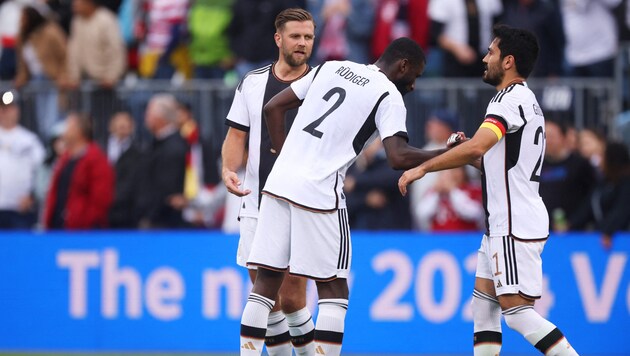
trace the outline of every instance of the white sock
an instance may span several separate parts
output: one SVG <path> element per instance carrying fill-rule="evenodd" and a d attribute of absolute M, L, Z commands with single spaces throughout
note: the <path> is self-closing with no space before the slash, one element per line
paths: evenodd
<path fill-rule="evenodd" d="M 267 322 L 269 314 L 275 303 L 274 301 L 265 297 L 255 293 L 251 293 L 244 309 L 241 321 L 240 354 L 244 356 L 257 355 L 261 355 L 266 333 Z"/>
<path fill-rule="evenodd" d="M 501 309 L 497 299 L 485 293 L 475 290 L 473 292 L 472 308 L 474 325 L 474 356 L 498 356 L 500 352 L 502 344 L 501 321 Z"/>
<path fill-rule="evenodd" d="M 567 356 L 578 355 L 568 342 L 560 330 L 553 324 L 541 316 L 530 306 L 525 305 L 511 308 L 503 311 L 506 322 L 509 327 L 523 335 L 526 339 L 540 351 L 547 356 Z"/>
<path fill-rule="evenodd" d="M 302 309 L 286 315 L 290 336 L 291 334 L 291 342 L 295 351 L 296 355 L 312 355 L 315 353 L 314 334 L 315 334 L 313 321 L 309 310 L 306 307 Z"/>
<path fill-rule="evenodd" d="M 319 310 L 315 331 L 316 354 L 330 356 L 336 356 L 340 355 L 344 331 L 345 317 L 348 305 L 348 299 L 323 299 L 318 302 Z"/>
<path fill-rule="evenodd" d="M 291 337 L 289 333 L 289 330 L 285 315 L 280 311 L 269 313 L 265 342 L 269 356 L 291 356 L 292 352 Z"/>

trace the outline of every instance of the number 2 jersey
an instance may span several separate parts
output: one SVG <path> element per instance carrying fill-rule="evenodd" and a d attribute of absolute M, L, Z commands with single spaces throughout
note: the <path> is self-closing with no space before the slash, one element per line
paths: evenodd
<path fill-rule="evenodd" d="M 345 207 L 345 200 L 342 192 L 343 182 L 347 170 L 365 146 L 378 135 L 383 139 L 396 135 L 406 138 L 406 109 L 400 93 L 392 82 L 375 65 L 365 65 L 347 61 L 329 61 L 315 68 L 306 76 L 290 85 L 297 98 L 304 100 L 263 190 L 266 194 L 287 201 L 295 206 L 317 212 L 332 212 Z"/>
<path fill-rule="evenodd" d="M 498 92 L 489 103 L 484 121 L 481 126 L 493 130 L 500 141 L 484 154 L 481 164 L 482 176 L 483 202 L 486 214 L 487 236 L 505 236 L 510 235 L 518 239 L 529 240 L 545 240 L 549 234 L 549 222 L 546 208 L 539 194 L 539 179 L 545 148 L 545 126 L 543 114 L 534 94 L 524 82 L 511 85 Z"/>

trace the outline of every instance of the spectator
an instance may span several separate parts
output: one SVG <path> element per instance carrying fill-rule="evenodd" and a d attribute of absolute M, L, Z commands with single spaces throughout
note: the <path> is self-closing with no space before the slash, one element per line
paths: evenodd
<path fill-rule="evenodd" d="M 220 227 L 222 210 L 226 197 L 227 192 L 222 185 L 217 185 L 221 180 L 218 161 L 220 153 L 213 149 L 211 142 L 201 137 L 199 127 L 194 118 L 190 104 L 180 100 L 178 107 L 178 126 L 181 134 L 189 146 L 186 158 L 186 169 L 183 195 L 173 198 L 183 209 L 184 220 L 191 225 L 199 227 Z"/>
<path fill-rule="evenodd" d="M 618 30 L 612 9 L 620 4 L 622 0 L 560 0 L 564 26 L 567 41 L 566 50 L 566 59 L 571 68 L 571 74 L 575 76 L 600 77 L 612 77 L 614 70 L 614 62 L 618 49 Z"/>
<path fill-rule="evenodd" d="M 384 149 L 380 140 L 375 140 L 363 153 L 361 159 L 348 174 L 344 183 L 344 191 L 346 192 L 348 209 L 353 214 L 349 217 L 351 228 L 370 230 L 409 230 L 411 226 L 411 217 L 409 209 L 409 201 L 398 192 L 396 183 L 401 173 L 392 170 L 388 164 Z"/>
<path fill-rule="evenodd" d="M 35 107 L 38 130 L 43 137 L 47 137 L 52 127 L 59 119 L 59 97 L 55 85 L 64 83 L 66 79 L 67 65 L 66 59 L 67 43 L 66 35 L 58 24 L 48 18 L 50 11 L 45 4 L 35 4 L 22 8 L 21 24 L 17 48 L 18 60 L 17 74 L 15 80 L 15 84 L 18 89 L 30 81 L 41 86 L 35 98 Z"/>
<path fill-rule="evenodd" d="M 445 148 L 448 139 L 451 133 L 458 130 L 460 119 L 455 113 L 449 110 L 442 109 L 432 112 L 425 124 L 425 134 L 427 142 L 422 148 L 426 150 L 432 150 Z M 435 185 L 439 175 L 436 173 L 428 173 L 423 179 L 415 182 L 410 187 L 410 195 L 411 213 L 413 217 L 413 228 L 429 232 L 432 223 L 418 215 L 418 208 L 423 202 L 423 198 L 428 190 Z"/>
<path fill-rule="evenodd" d="M 108 226 L 108 215 L 114 196 L 114 172 L 108 161 L 107 157 L 92 139 L 92 127 L 89 118 L 81 114 L 71 113 L 66 120 L 66 127 L 63 136 L 65 151 L 54 170 L 46 202 L 44 217 L 44 227 L 48 229 L 87 229 L 104 228 Z"/>
<path fill-rule="evenodd" d="M 564 58 L 565 38 L 561 14 L 556 2 L 547 0 L 517 0 L 517 1 L 504 1 L 505 9 L 500 21 L 514 27 L 526 29 L 534 33 L 538 40 L 540 48 L 540 54 L 532 74 L 533 76 L 542 77 L 557 77 L 563 75 L 563 62 Z"/>
<path fill-rule="evenodd" d="M 392 40 L 401 37 L 409 37 L 413 39 L 426 51 L 429 49 L 430 31 L 428 12 L 428 8 L 429 0 L 377 0 L 375 19 L 375 23 L 370 26 L 374 28 L 372 43 L 372 58 L 379 58 Z M 353 9 L 357 7 L 353 3 Z M 367 26 L 364 22 L 363 26 Z"/>
<path fill-rule="evenodd" d="M 44 219 L 45 203 L 47 197 L 54 168 L 58 160 L 63 154 L 65 151 L 65 145 L 62 138 L 62 135 L 65 130 L 65 121 L 61 121 L 53 126 L 45 148 L 46 152 L 43 164 L 38 167 L 36 175 L 36 183 L 34 191 L 36 199 L 39 204 L 38 222 L 42 224 Z"/>
<path fill-rule="evenodd" d="M 435 42 L 443 51 L 443 75 L 447 77 L 479 77 L 483 72 L 482 59 L 491 41 L 491 28 L 502 11 L 502 5 L 500 0 L 429 0 L 429 15 L 431 23 L 431 36 Z"/>
<path fill-rule="evenodd" d="M 275 28 L 273 24 L 278 13 L 287 8 L 296 7 L 305 8 L 305 1 L 293 0 L 236 0 L 231 10 L 232 19 L 227 30 L 229 45 L 236 58 L 236 70 L 240 79 L 250 71 L 264 66 L 277 59 L 278 49 L 276 44 L 270 39 L 274 38 Z M 201 21 L 200 25 L 206 26 Z"/>
<path fill-rule="evenodd" d="M 440 172 L 434 185 L 422 198 L 422 203 L 416 206 L 417 214 L 421 220 L 430 222 L 430 231 L 476 231 L 483 225 L 484 211 L 482 203 L 482 194 L 480 185 L 470 183 L 465 167 L 460 167 Z"/>
<path fill-rule="evenodd" d="M 203 1 L 195 1 L 190 10 L 188 29 L 190 36 L 190 57 L 194 67 L 194 77 L 200 79 L 223 79 L 227 70 L 233 66 L 233 57 L 230 48 L 230 43 L 228 28 L 232 20 L 232 10 L 228 1 L 213 2 Z M 247 50 L 252 53 L 264 52 L 264 42 L 258 42 L 254 44 L 248 42 L 251 46 Z M 265 15 L 264 11 L 255 15 L 261 17 Z M 255 27 L 255 21 L 247 25 Z M 248 11 L 255 11 L 257 7 Z M 260 1 L 266 3 L 268 1 Z"/>
<path fill-rule="evenodd" d="M 17 94 L 9 91 L 3 93 L 0 99 L 0 168 L 0 217 L 0 229 L 27 229 L 32 227 L 36 221 L 36 202 L 33 193 L 35 186 L 35 174 L 38 167 L 43 161 L 45 152 L 43 147 L 36 135 L 19 125 L 20 113 L 17 103 Z"/>
<path fill-rule="evenodd" d="M 16 74 L 17 66 L 16 44 L 20 27 L 19 23 L 21 10 L 23 6 L 34 1 L 28 0 L 8 0 L 0 3 L 0 80 L 13 80 Z"/>
<path fill-rule="evenodd" d="M 591 163 L 598 173 L 601 173 L 604 154 L 606 143 L 605 138 L 594 130 L 592 129 L 582 129 L 578 135 L 578 147 L 579 153 Z"/>
<path fill-rule="evenodd" d="M 141 172 L 140 169 L 143 156 L 139 145 L 134 142 L 134 133 L 135 127 L 133 119 L 128 112 L 122 111 L 115 114 L 111 119 L 109 129 L 110 135 L 108 140 L 107 153 L 109 161 L 115 168 L 115 190 L 114 199 L 110 213 L 110 226 L 113 228 L 132 228 L 137 227 L 138 223 L 137 209 L 138 209 Z"/>
<path fill-rule="evenodd" d="M 141 65 L 140 66 L 140 74 L 145 77 L 149 77 L 161 79 L 170 79 L 175 74 L 176 70 L 173 59 L 177 56 L 181 56 L 184 49 L 180 46 L 183 42 L 189 2 L 186 0 L 146 0 L 147 11 L 146 20 L 146 34 L 140 46 Z"/>
<path fill-rule="evenodd" d="M 112 115 L 115 105 L 115 93 L 113 89 L 125 73 L 127 59 L 125 46 L 116 16 L 110 11 L 98 5 L 98 0 L 73 0 L 73 11 L 75 15 L 72 20 L 68 49 L 68 67 L 69 79 L 66 85 L 70 88 L 76 88 L 79 84 L 81 79 L 87 79 L 96 85 L 91 97 L 90 109 L 94 116 L 94 126 L 97 140 L 104 145 L 107 137 L 106 130 L 107 122 Z"/>
<path fill-rule="evenodd" d="M 177 122 L 178 116 L 176 99 L 171 94 L 157 94 L 150 99 L 145 116 L 145 125 L 152 135 L 154 139 L 146 160 L 147 165 L 143 169 L 144 175 L 142 186 L 140 209 L 140 228 L 178 228 L 184 225 L 181 208 L 178 197 L 183 194 L 186 162 L 186 157 L 188 150 L 188 146 L 178 131 Z"/>
<path fill-rule="evenodd" d="M 601 232 L 601 244 L 606 249 L 610 249 L 612 245 L 612 237 L 615 232 L 622 231 L 627 231 L 630 226 L 630 210 L 627 203 L 630 199 L 630 157 L 627 146 L 621 143 L 612 142 L 607 144 L 603 163 L 604 173 L 604 178 L 594 191 L 590 199 L 585 201 L 570 222 L 570 229 L 583 229 L 590 223 L 594 223 L 594 227 Z"/>
<path fill-rule="evenodd" d="M 565 231 L 567 227 L 567 221 L 571 220 L 578 207 L 588 199 L 596 183 L 596 175 L 594 169 L 587 160 L 567 146 L 568 134 L 567 126 L 562 122 L 550 120 L 546 120 L 545 130 L 546 144 L 545 155 L 541 170 L 539 191 L 542 198 L 550 215 L 550 226 L 555 231 Z"/>

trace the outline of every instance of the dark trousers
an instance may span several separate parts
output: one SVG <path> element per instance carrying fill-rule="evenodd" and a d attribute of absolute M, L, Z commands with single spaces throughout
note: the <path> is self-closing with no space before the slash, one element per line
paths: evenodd
<path fill-rule="evenodd" d="M 16 211 L 6 210 L 0 210 L 0 229 L 6 229 L 4 230 L 13 229 L 20 230 L 31 229 L 34 225 L 36 221 L 36 214 L 31 212 L 27 213 L 20 213 Z"/>

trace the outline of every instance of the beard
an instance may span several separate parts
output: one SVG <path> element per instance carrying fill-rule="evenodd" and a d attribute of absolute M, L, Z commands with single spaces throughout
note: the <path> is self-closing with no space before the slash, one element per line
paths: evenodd
<path fill-rule="evenodd" d="M 283 51 L 283 56 L 285 61 L 289 66 L 294 67 L 298 67 L 304 64 L 309 60 L 310 56 L 305 50 L 304 53 L 304 57 L 300 59 L 294 58 L 293 53 L 294 52 L 288 51 Z"/>
<path fill-rule="evenodd" d="M 503 80 L 505 74 L 501 71 L 497 70 L 491 70 L 488 66 L 482 78 L 483 81 L 493 86 L 498 86 Z"/>

